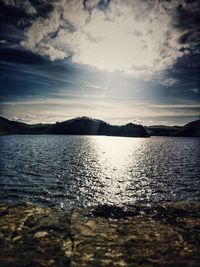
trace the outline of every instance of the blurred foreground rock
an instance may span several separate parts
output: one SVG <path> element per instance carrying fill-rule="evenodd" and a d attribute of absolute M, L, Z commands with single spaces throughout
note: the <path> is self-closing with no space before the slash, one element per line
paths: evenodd
<path fill-rule="evenodd" d="M 64 266 L 81 267 L 117 267 L 178 266 L 199 266 L 200 258 L 200 248 L 199 244 L 200 236 L 200 204 L 188 204 L 184 203 L 154 206 L 153 207 L 135 206 L 127 208 L 123 208 L 107 206 L 100 206 L 92 208 L 78 209 L 72 212 L 71 216 L 61 212 L 48 208 L 41 208 L 29 203 L 11 206 L 0 204 L 0 267 L 45 267 L 49 266 L 56 267 Z"/>

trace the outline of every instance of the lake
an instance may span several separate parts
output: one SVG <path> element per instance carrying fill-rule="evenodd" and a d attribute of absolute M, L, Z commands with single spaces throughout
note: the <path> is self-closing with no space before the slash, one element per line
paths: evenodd
<path fill-rule="evenodd" d="M 200 171 L 200 152 L 199 148 L 200 138 L 153 137 L 149 138 L 132 138 L 97 136 L 31 135 L 0 136 L 0 202 L 15 203 L 26 201 L 33 202 L 41 206 L 47 206 L 70 210 L 75 207 L 82 207 L 99 204 L 123 205 L 142 204 L 147 204 L 165 202 L 192 201 L 200 201 L 200 181 L 199 177 Z"/>

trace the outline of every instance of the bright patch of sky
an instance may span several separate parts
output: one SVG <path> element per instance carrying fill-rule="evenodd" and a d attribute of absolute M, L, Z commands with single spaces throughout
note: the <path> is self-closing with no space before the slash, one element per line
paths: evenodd
<path fill-rule="evenodd" d="M 200 100 L 200 27 L 199 23 L 200 1 L 175 0 L 171 1 L 149 0 L 42 0 L 38 1 L 22 0 L 1 0 L 0 5 L 0 68 L 0 112 L 3 116 L 31 123 L 60 121 L 79 116 L 87 116 L 104 120 L 116 124 L 123 124 L 131 121 L 144 124 L 183 124 L 199 118 L 200 112 L 199 104 Z"/>
<path fill-rule="evenodd" d="M 55 1 L 53 10 L 47 18 L 38 17 L 26 31 L 26 35 L 27 39 L 21 42 L 23 46 L 41 55 L 46 56 L 53 61 L 71 56 L 74 63 L 83 64 L 110 71 L 120 71 L 131 74 L 146 74 L 165 69 L 174 64 L 178 58 L 187 52 L 178 50 L 184 46 L 177 41 L 181 34 L 178 29 L 174 28 L 172 22 L 172 15 L 174 6 L 176 6 L 178 1 L 160 2 L 134 0 L 130 1 L 124 0 L 115 0 L 110 2 L 109 7 L 102 10 L 96 7 L 99 1 L 87 1 L 87 8 L 84 8 L 82 2 L 71 0 L 65 4 L 64 1 Z M 52 39 L 52 32 L 57 34 Z"/>

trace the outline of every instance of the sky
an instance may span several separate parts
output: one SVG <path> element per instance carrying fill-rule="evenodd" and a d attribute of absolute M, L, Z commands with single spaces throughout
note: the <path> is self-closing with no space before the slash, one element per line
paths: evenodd
<path fill-rule="evenodd" d="M 74 117 L 85 116 L 104 120 L 113 124 L 124 124 L 130 122 L 151 125 L 165 124 L 170 125 L 183 125 L 200 117 L 200 1 L 184 0 L 83 0 L 0 0 L 0 114 L 6 118 L 30 123 L 63 121 Z"/>

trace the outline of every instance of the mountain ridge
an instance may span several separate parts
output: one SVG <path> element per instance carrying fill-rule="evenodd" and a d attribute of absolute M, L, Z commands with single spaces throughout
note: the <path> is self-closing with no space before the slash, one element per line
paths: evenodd
<path fill-rule="evenodd" d="M 142 125 L 133 124 L 131 123 L 124 125 L 120 126 L 112 125 L 108 123 L 101 120 L 94 119 L 87 117 L 79 117 L 64 121 L 51 124 L 28 124 L 9 120 L 1 116 L 0 117 L 0 134 L 64 134 L 69 135 L 67 134 L 76 135 L 101 135 L 116 136 L 139 137 L 149 137 L 146 131 Z"/>
<path fill-rule="evenodd" d="M 188 136 L 195 137 L 200 137 L 200 120 L 198 120 L 190 122 L 185 125 L 175 133 L 175 136 L 190 137 Z"/>
<path fill-rule="evenodd" d="M 94 119 L 86 116 L 73 118 L 68 120 L 63 121 L 54 123 L 46 123 L 29 124 L 21 122 L 10 120 L 1 116 L 0 117 L 0 134 L 49 134 L 82 135 L 102 135 L 113 136 L 136 137 L 163 136 L 168 136 L 185 137 L 189 136 L 194 137 L 200 137 L 200 120 L 196 120 L 188 123 L 183 126 L 172 126 L 160 125 L 144 126 L 140 124 L 135 124 L 131 122 L 120 126 L 116 125 L 112 125 L 102 120 L 98 119 Z"/>

